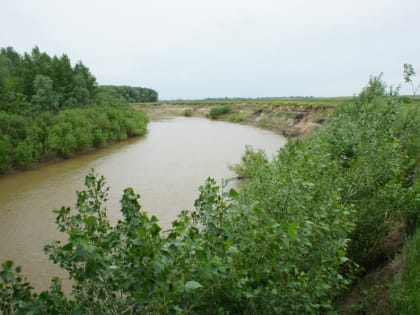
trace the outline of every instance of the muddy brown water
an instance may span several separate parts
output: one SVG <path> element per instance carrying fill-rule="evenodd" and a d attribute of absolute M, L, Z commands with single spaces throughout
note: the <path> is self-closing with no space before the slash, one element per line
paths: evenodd
<path fill-rule="evenodd" d="M 266 150 L 267 156 L 271 156 L 286 143 L 286 139 L 279 135 L 250 126 L 241 125 L 198 118 L 178 117 L 149 122 L 147 135 L 120 143 L 67 160 L 57 162 L 32 170 L 6 176 L 0 178 L 0 261 L 12 260 L 23 268 L 23 272 L 38 290 L 48 289 L 51 277 L 57 275 L 65 278 L 65 274 L 55 265 L 48 261 L 48 257 L 43 253 L 43 246 L 57 239 L 66 239 L 57 230 L 54 222 L 55 216 L 52 210 L 63 205 L 72 207 L 75 203 L 75 191 L 83 189 L 84 176 L 93 168 L 96 172 L 105 176 L 110 190 L 108 206 L 108 215 L 113 222 L 120 218 L 119 203 L 124 188 L 131 187 L 141 195 L 142 210 L 157 216 L 163 228 L 169 227 L 171 222 L 182 209 L 193 209 L 193 203 L 198 195 L 198 187 L 210 176 L 219 181 L 234 176 L 227 165 L 239 162 L 246 145 Z"/>

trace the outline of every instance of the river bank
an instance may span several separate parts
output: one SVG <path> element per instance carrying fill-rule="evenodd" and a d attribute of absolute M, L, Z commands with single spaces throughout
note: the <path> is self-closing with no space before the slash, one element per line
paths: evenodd
<path fill-rule="evenodd" d="M 46 112 L 33 116 L 27 116 L 0 111 L 0 175 L 17 170 L 24 170 L 57 159 L 67 159 L 93 149 L 99 148 L 111 143 L 121 141 L 133 136 L 146 134 L 148 119 L 142 111 L 135 111 L 127 107 L 97 106 L 91 106 L 83 108 L 64 109 L 57 113 L 51 112 Z"/>
<path fill-rule="evenodd" d="M 222 297 L 215 305 L 243 311 L 244 305 L 252 310 L 256 290 L 240 292 L 252 286 L 236 287 L 231 284 L 248 272 L 254 286 L 263 288 L 261 305 L 267 301 L 279 304 L 273 313 L 281 309 L 309 310 L 308 300 L 326 299 L 320 310 L 316 304 L 313 312 L 333 309 L 343 313 L 390 313 L 388 291 L 384 290 L 399 272 L 402 262 L 395 261 L 395 268 L 389 265 L 383 269 L 376 269 L 389 261 L 401 245 L 406 232 L 405 219 L 417 220 L 411 202 L 415 193 L 402 175 L 410 171 L 405 154 L 415 158 L 415 149 L 407 142 L 400 143 L 396 135 L 405 140 L 418 138 L 407 126 L 407 116 L 401 116 L 395 103 L 382 100 L 371 106 L 361 100 L 342 109 L 324 128 L 304 141 L 293 141 L 281 151 L 273 162 L 268 162 L 262 153 L 256 153 L 247 165 L 250 172 L 257 174 L 241 190 L 241 198 L 236 199 L 238 192 L 233 192 L 229 203 L 220 198 L 220 205 L 215 203 L 212 193 L 219 189 L 209 184 L 207 192 L 201 188 L 199 208 L 208 211 L 228 209 L 214 236 L 211 228 L 201 235 L 192 225 L 189 242 L 171 243 L 174 238 L 160 239 L 152 244 L 168 242 L 175 250 L 180 243 L 180 253 L 185 253 L 185 263 L 175 255 L 173 260 L 157 260 L 150 265 L 150 270 L 155 270 L 157 264 L 173 274 L 169 281 L 190 272 L 185 285 L 190 291 L 214 286 L 221 287 Z M 185 183 L 192 183 L 196 190 L 197 184 L 191 179 L 176 179 L 175 183 L 163 184 L 170 173 L 192 174 L 192 170 L 203 170 L 209 175 L 209 163 L 233 146 L 211 149 L 209 153 L 203 152 L 213 144 L 219 144 L 236 132 L 218 127 L 200 136 L 204 125 L 223 124 L 230 128 L 254 128 L 205 119 L 177 117 L 182 127 L 160 125 L 172 120 L 161 119 L 154 130 L 162 132 L 164 144 L 151 138 L 156 132 L 151 132 L 144 138 L 150 142 L 144 147 L 119 148 L 106 169 L 101 158 L 97 169 L 108 177 L 107 168 L 126 184 L 130 180 L 145 179 L 148 184 L 152 181 L 144 177 L 144 171 L 154 169 L 141 160 L 149 152 L 152 163 L 162 162 L 151 174 L 153 179 L 162 174 L 154 201 L 168 200 L 167 193 L 179 188 Z M 266 129 L 270 126 L 267 117 L 289 120 L 288 128 L 314 123 L 321 125 L 330 118 L 322 111 L 319 116 L 309 110 L 307 115 L 297 112 L 287 115 L 284 110 L 276 112 L 267 106 L 252 108 L 216 105 L 208 108 L 202 115 L 240 123 L 257 124 L 265 121 Z M 350 282 L 372 268 L 376 268 L 363 277 L 369 287 L 360 289 L 362 301 L 353 290 L 347 295 L 337 296 Z M 60 189 L 49 174 L 44 181 L 56 190 L 44 189 L 49 197 L 42 197 L 39 193 L 24 194 L 39 196 L 42 202 L 51 199 L 50 195 L 59 197 L 58 191 L 75 191 L 78 187 L 68 187 L 69 179 L 65 178 L 66 187 Z M 200 250 L 198 257 L 196 244 L 217 244 L 221 230 L 228 239 L 219 246 L 213 246 L 205 256 Z M 224 304 L 225 294 L 233 288 L 243 296 L 252 297 L 246 306 L 243 299 L 237 300 L 233 297 Z M 223 272 L 230 270 L 229 279 L 218 277 L 219 273 L 206 273 L 209 269 L 208 258 L 216 252 L 211 267 Z M 348 258 L 364 268 L 356 274 L 346 269 Z M 197 116 L 198 109 L 190 106 L 178 111 L 178 115 Z M 160 279 L 162 273 L 149 273 L 164 285 L 157 290 L 167 289 L 168 278 Z M 391 252 L 387 254 L 383 245 L 388 236 L 393 236 Z M 68 174 L 75 176 L 73 168 L 63 167 L 64 174 L 53 173 L 62 179 Z M 203 216 L 201 220 L 209 220 L 207 226 L 213 228 L 217 216 Z M 301 288 L 293 299 L 289 301 L 291 286 Z M 306 128 L 301 127 L 293 136 L 304 137 Z M 180 305 L 186 301 L 185 289 L 181 287 Z M 29 220 L 33 228 L 34 217 L 25 214 L 18 216 Z M 130 276 L 121 281 L 135 281 L 137 289 L 139 280 Z M 286 279 L 277 285 L 265 279 Z M 190 219 L 185 211 L 183 225 L 200 216 Z M 238 133 L 248 142 L 250 138 L 241 129 Z M 174 170 L 164 170 L 169 162 L 174 162 Z M 32 200 L 31 205 L 23 207 L 34 215 Z M 199 163 L 195 168 L 190 161 L 195 156 Z M 137 191 L 142 185 L 132 182 L 131 186 Z M 379 284 L 371 282 L 369 278 L 385 280 Z M 33 238 L 33 230 L 23 229 L 29 233 L 26 238 Z M 120 154 L 131 151 L 130 157 L 121 158 Z M 159 108 L 159 117 L 165 117 L 164 108 Z M 91 168 L 91 163 L 82 163 L 82 169 Z M 0 232 L 12 227 L 17 224 L 7 224 Z M 160 237 L 156 230 L 151 230 L 152 237 Z M 145 194 L 142 194 L 142 205 L 149 209 L 145 202 Z M 111 266 L 125 266 L 129 264 L 116 262 Z M 172 233 L 183 233 L 183 229 L 174 229 Z M 187 154 L 176 160 L 174 154 Z M 187 141 L 188 136 L 195 136 L 194 141 Z M 122 173 L 122 166 L 128 167 L 126 173 Z M 165 293 L 176 298 L 176 292 Z M 285 133 L 287 129 L 278 128 L 279 132 Z M 208 162 L 203 162 L 203 157 L 211 158 Z M 160 259 L 161 255 L 154 255 L 152 259 Z M 221 139 L 214 138 L 217 130 Z M 194 270 L 188 269 L 193 260 Z M 211 301 L 218 295 L 205 298 Z M 117 187 L 112 179 L 110 187 Z M 215 116 L 213 109 L 220 107 Z M 13 213 L 6 209 L 5 216 Z M 174 202 L 170 201 L 170 208 L 174 208 Z M 189 129 L 183 127 L 193 122 Z M 29 257 L 31 266 L 35 260 Z M 164 305 L 158 300 L 155 305 Z M 195 303 L 196 295 L 190 300 Z M 68 251 L 68 244 L 62 249 Z M 249 253 L 259 253 L 250 257 Z M 394 126 L 395 132 L 388 127 Z M 72 163 L 77 159 L 68 159 Z M 23 185 L 18 185 L 20 192 Z"/>
<path fill-rule="evenodd" d="M 264 129 L 270 130 L 286 137 L 303 137 L 322 126 L 329 118 L 335 107 L 328 105 L 323 106 L 321 105 L 314 106 L 306 105 L 275 105 L 259 103 L 243 103 L 240 102 L 222 106 L 229 106 L 229 111 L 216 119 L 220 120 L 250 125 Z M 215 103 L 216 104 L 166 103 L 159 103 L 157 104 L 132 104 L 131 107 L 136 110 L 142 110 L 146 112 L 151 119 L 168 116 L 182 116 L 209 117 L 211 110 L 222 105 Z"/>
<path fill-rule="evenodd" d="M 194 202 L 198 195 L 198 188 L 209 175 L 220 182 L 222 178 L 231 178 L 235 174 L 229 170 L 228 165 L 239 162 L 246 145 L 265 150 L 270 157 L 287 142 L 285 138 L 273 133 L 249 126 L 199 118 L 176 117 L 169 119 L 151 120 L 148 125 L 148 131 L 144 136 L 132 138 L 79 155 L 47 164 L 37 168 L 12 174 L 0 178 L 0 239 L 0 261 L 11 260 L 22 267 L 25 274 L 38 291 L 49 289 L 51 276 L 58 276 L 67 280 L 67 275 L 49 261 L 41 248 L 55 240 L 65 240 L 64 236 L 58 232 L 55 221 L 57 215 L 51 210 L 65 206 L 73 206 L 75 202 L 75 191 L 83 190 L 83 178 L 92 169 L 105 176 L 110 189 L 106 206 L 108 217 L 114 225 L 121 217 L 121 192 L 129 186 L 141 195 L 141 204 L 144 210 L 157 217 L 162 228 L 167 229 L 182 209 L 194 209 Z M 66 292 L 70 292 L 71 288 L 66 281 Z"/>
<path fill-rule="evenodd" d="M 217 119 L 251 125 L 271 130 L 290 138 L 295 137 L 304 137 L 320 127 L 328 121 L 335 107 L 329 106 L 313 106 L 295 105 L 275 106 L 268 104 L 216 104 L 212 105 L 206 104 L 161 104 L 152 106 L 131 105 L 136 109 L 143 109 L 152 117 L 156 117 L 168 115 L 176 115 L 210 117 L 212 108 L 229 106 L 227 113 L 220 115 Z M 380 314 L 392 312 L 391 297 L 395 286 L 405 269 L 405 262 L 407 253 L 400 255 L 406 239 L 406 227 L 402 222 L 397 220 L 391 224 L 388 232 L 377 242 L 384 252 L 383 258 L 377 261 L 375 266 L 358 274 L 358 279 L 353 284 L 349 291 L 343 293 L 334 303 L 334 308 L 341 314 L 353 314 L 365 311 L 372 314 Z"/>
<path fill-rule="evenodd" d="M 322 105 L 318 104 L 315 106 L 306 104 L 280 105 L 275 105 L 268 103 L 249 103 L 239 102 L 229 104 L 229 112 L 218 117 L 218 120 L 254 126 L 260 128 L 269 130 L 287 137 L 303 137 L 322 126 L 329 118 L 335 107 L 330 104 Z M 150 119 L 155 120 L 171 116 L 185 116 L 204 117 L 209 118 L 210 110 L 221 105 L 216 103 L 212 104 L 187 104 L 147 103 L 147 105 L 141 104 L 132 104 L 131 107 L 138 111 L 145 111 Z M 101 143 L 94 146 L 89 144 L 91 140 L 87 139 L 88 144 L 83 147 L 71 149 L 64 156 L 60 152 L 52 154 L 48 156 L 32 157 L 26 162 L 21 162 L 22 165 L 3 169 L 0 173 L 0 177 L 15 174 L 24 171 L 40 168 L 53 163 L 77 156 L 83 155 L 92 151 L 106 147 L 120 141 L 115 139 L 100 140 Z M 67 150 L 75 145 L 72 143 L 68 144 L 63 140 L 62 145 Z M 131 135 L 129 134 L 121 139 L 123 140 Z M 43 141 L 48 145 L 48 139 Z"/>

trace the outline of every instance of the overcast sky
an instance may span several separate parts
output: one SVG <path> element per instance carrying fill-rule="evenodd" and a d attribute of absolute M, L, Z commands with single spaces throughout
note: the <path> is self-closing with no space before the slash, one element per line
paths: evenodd
<path fill-rule="evenodd" d="M 402 84 L 401 93 L 410 93 L 408 86 L 402 83 L 402 63 L 412 63 L 420 74 L 420 0 L 259 0 L 113 0 L 0 0 L 0 47 L 13 46 L 19 53 L 28 52 L 36 45 L 50 55 L 67 53 L 73 63 L 80 59 L 96 77 L 99 84 L 129 85 L 150 87 L 158 91 L 160 99 L 186 99 L 214 97 L 334 96 L 350 96 L 358 93 L 371 76 L 383 72 L 383 79 L 393 85 Z"/>

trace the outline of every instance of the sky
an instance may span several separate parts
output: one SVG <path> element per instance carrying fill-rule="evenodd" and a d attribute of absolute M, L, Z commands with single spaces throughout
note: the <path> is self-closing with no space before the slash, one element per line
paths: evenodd
<path fill-rule="evenodd" d="M 80 59 L 97 78 L 98 84 L 127 85 L 154 88 L 159 94 L 159 99 L 198 99 L 212 97 L 259 97 L 314 96 L 318 97 L 351 96 L 359 93 L 371 76 L 383 73 L 383 79 L 391 86 L 401 85 L 401 94 L 411 94 L 411 89 L 402 79 L 402 67 L 404 63 L 411 63 L 419 74 L 415 79 L 420 81 L 420 0 L 414 0 L 168 0 L 0 0 L 0 47 L 12 47 L 20 53 L 29 52 L 36 46 L 51 55 L 67 54 L 74 64 Z"/>

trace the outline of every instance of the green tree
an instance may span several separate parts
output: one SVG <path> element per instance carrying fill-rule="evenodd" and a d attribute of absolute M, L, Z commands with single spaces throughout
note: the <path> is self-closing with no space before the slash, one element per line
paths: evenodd
<path fill-rule="evenodd" d="M 73 80 L 73 71 L 70 60 L 66 54 L 64 54 L 59 58 L 56 56 L 53 57 L 51 62 L 52 72 L 53 73 L 51 78 L 53 81 L 54 90 L 57 92 L 60 98 L 60 104 L 62 104 L 70 97 L 70 93 L 74 87 Z"/>
<path fill-rule="evenodd" d="M 81 73 L 76 73 L 73 78 L 73 87 L 72 91 L 68 94 L 69 96 L 64 105 L 67 106 L 72 107 L 83 106 L 87 105 L 90 101 L 90 95 L 85 78 Z"/>
<path fill-rule="evenodd" d="M 41 75 L 49 77 L 51 79 L 53 76 L 53 71 L 51 61 L 51 57 L 46 54 L 45 52 L 41 52 L 39 48 L 36 46 L 32 49 L 31 54 L 25 53 L 22 60 L 22 74 L 23 90 L 25 95 L 30 99 L 36 92 L 34 83 L 37 75 Z"/>
<path fill-rule="evenodd" d="M 58 95 L 53 89 L 53 81 L 49 77 L 42 75 L 36 75 L 34 82 L 34 89 L 35 93 L 32 97 L 32 103 L 35 112 L 43 111 L 48 110 L 56 112 L 59 110 L 59 105 L 58 101 L 59 101 Z"/>
<path fill-rule="evenodd" d="M 0 55 L 6 58 L 9 77 L 8 80 L 8 88 L 10 93 L 12 97 L 16 94 L 23 93 L 22 77 L 22 73 L 21 57 L 12 47 L 9 47 L 0 49 Z"/>
<path fill-rule="evenodd" d="M 100 86 L 98 89 L 101 94 L 101 98 L 104 94 L 109 95 L 113 95 L 113 98 L 116 99 L 116 97 L 123 98 L 127 102 L 156 102 L 158 99 L 158 93 L 151 89 L 139 87 L 123 86 Z"/>
<path fill-rule="evenodd" d="M 85 65 L 80 61 L 76 63 L 76 64 L 73 71 L 74 72 L 74 76 L 75 78 L 79 76 L 83 77 L 85 83 L 83 84 L 88 91 L 89 92 L 89 96 L 90 98 L 94 97 L 96 93 L 97 85 L 96 79 L 95 77 Z M 75 83 L 80 85 L 80 79 L 78 79 Z M 77 85 L 74 86 L 77 87 Z"/>
<path fill-rule="evenodd" d="M 12 167 L 13 163 L 13 147 L 9 136 L 1 134 L 0 135 L 0 173 L 2 173 L 8 170 Z"/>
<path fill-rule="evenodd" d="M 403 66 L 403 74 L 404 80 L 405 82 L 410 84 L 412 91 L 413 94 L 412 97 L 414 99 L 417 93 L 417 92 L 420 88 L 420 81 L 416 86 L 415 83 L 413 81 L 413 77 L 417 76 L 416 75 L 416 73 L 412 65 L 410 64 L 405 63 Z"/>
<path fill-rule="evenodd" d="M 375 76 L 371 76 L 368 82 L 368 83 L 362 90 L 359 94 L 355 101 L 361 104 L 366 103 L 364 104 L 370 103 L 375 99 L 377 99 L 386 95 L 386 89 L 387 85 L 386 84 L 382 79 L 382 73 L 379 75 Z"/>
<path fill-rule="evenodd" d="M 9 96 L 8 86 L 9 72 L 7 66 L 7 58 L 2 55 L 0 55 L 0 109 L 4 108 L 4 103 L 8 102 Z"/>

